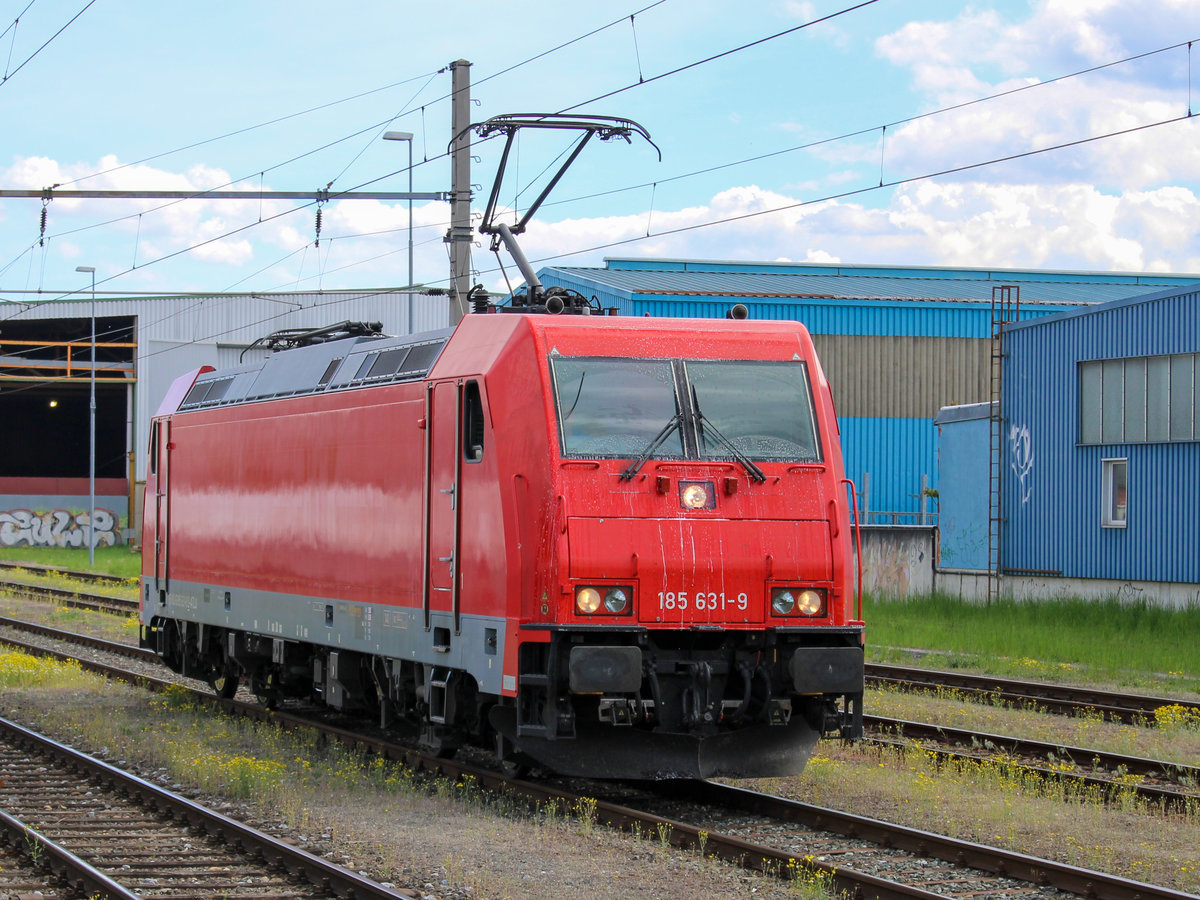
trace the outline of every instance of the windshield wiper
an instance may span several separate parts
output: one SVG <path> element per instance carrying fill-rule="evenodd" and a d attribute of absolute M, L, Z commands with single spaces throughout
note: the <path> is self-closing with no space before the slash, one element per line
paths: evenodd
<path fill-rule="evenodd" d="M 635 476 L 642 466 L 665 441 L 673 431 L 680 427 L 682 419 L 682 413 L 677 412 L 651 441 L 639 456 L 635 459 L 622 472 L 619 478 L 622 482 L 630 480 Z"/>
<path fill-rule="evenodd" d="M 735 459 L 743 465 L 751 479 L 758 483 L 765 483 L 766 477 L 762 470 L 744 453 L 738 448 L 709 420 L 698 409 L 695 415 L 697 436 L 702 439 L 707 430 Z"/>

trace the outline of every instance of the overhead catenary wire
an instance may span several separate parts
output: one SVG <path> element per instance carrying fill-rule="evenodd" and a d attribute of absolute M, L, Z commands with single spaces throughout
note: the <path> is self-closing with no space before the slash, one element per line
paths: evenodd
<path fill-rule="evenodd" d="M 814 149 L 825 145 L 868 135 L 982 104 L 1026 92 L 1048 87 L 1070 79 L 1077 78 L 1186 47 L 1190 55 L 1193 40 L 1176 43 L 1070 72 L 1047 79 L 1020 85 L 975 98 L 954 103 L 921 113 L 903 117 L 780 149 L 675 175 L 656 178 L 653 182 L 644 182 L 545 203 L 545 208 L 592 199 L 679 181 L 749 164 L 800 151 Z M 1189 79 L 1189 112 L 1191 112 L 1190 92 L 1191 88 Z"/>
<path fill-rule="evenodd" d="M 21 12 L 15 17 L 13 21 L 0 35 L 0 41 L 11 31 L 14 33 L 11 39 L 4 72 L 4 79 L 7 79 L 12 59 L 12 55 L 15 48 L 17 28 L 21 19 L 24 15 L 34 4 L 37 0 L 29 0 L 29 2 Z"/>
<path fill-rule="evenodd" d="M 9 71 L 7 66 L 4 74 L 0 81 L 0 87 L 5 84 L 31 61 L 36 57 L 97 1 L 89 0 L 86 4 L 48 39 L 14 69 Z M 15 27 L 20 15 L 13 23 L 14 33 L 13 40 L 15 44 Z M 26 8 L 25 12 L 32 6 L 32 2 Z"/>
<path fill-rule="evenodd" d="M 522 66 L 526 65 L 551 53 L 556 52 L 595 34 L 625 21 L 626 17 L 622 17 L 586 33 L 526 59 L 483 79 L 478 83 L 482 83 L 510 72 Z M 652 80 L 656 80 L 694 67 L 751 47 L 815 23 L 842 14 L 836 13 L 822 19 L 775 34 L 707 58 L 703 60 L 698 60 L 671 73 L 665 73 L 659 76 L 655 76 Z M 327 143 L 304 153 L 296 155 L 285 161 L 259 171 L 260 179 L 263 172 L 281 168 L 308 156 L 347 140 L 357 137 L 369 131 L 373 131 L 384 126 L 395 119 L 377 123 L 369 128 L 361 129 L 344 137 Z M 54 236 L 60 237 L 78 233 L 87 230 L 102 227 L 126 220 L 145 213 L 159 211 L 175 204 L 169 203 L 150 209 L 116 218 L 60 233 Z M 657 0 L 657 2 L 648 5 L 638 10 L 627 18 L 631 18 L 666 2 L 666 0 Z M 392 177 L 399 172 L 393 172 L 359 186 L 364 187 L 384 178 Z M 247 178 L 239 178 L 230 181 L 219 187 L 227 187 L 245 180 Z M 0 275 L 21 257 L 19 255 L 7 265 L 0 269 Z M 227 237 L 241 232 L 245 228 L 239 228 L 226 233 Z M 858 6 L 871 5 L 879 0 L 867 0 Z M 157 261 L 177 255 L 178 253 L 160 257 Z M 219 191 L 219 188 L 197 193 L 206 193 Z M 77 179 L 75 183 L 85 179 Z M 143 267 L 150 264 L 146 262 Z M 450 97 L 447 93 L 444 97 Z M 442 158 L 438 156 L 433 159 Z M 269 218 L 263 221 L 270 221 Z M 858 7 L 850 7 L 853 9 Z"/>
<path fill-rule="evenodd" d="M 913 121 L 927 116 L 973 104 L 983 102 L 988 99 L 992 99 L 998 97 L 1017 92 L 1051 84 L 1064 78 L 1071 77 L 1115 65 L 1135 59 L 1141 58 L 1177 47 L 1184 46 L 1184 44 L 1180 43 L 1167 48 L 1161 48 L 1158 50 L 1152 51 L 1109 63 L 1099 66 L 1094 66 L 1066 76 L 1060 76 L 1058 78 L 1043 82 L 1039 82 L 1035 84 L 1025 85 L 989 96 L 988 98 L 980 98 L 951 106 L 931 113 L 926 113 L 919 116 L 908 117 L 903 119 L 897 119 L 895 124 Z M 770 37 L 759 40 L 750 44 L 743 45 L 739 48 L 735 48 L 722 54 L 718 54 L 696 62 L 680 68 L 672 73 L 666 73 L 662 76 L 654 76 L 657 77 L 664 77 L 668 74 L 673 74 L 687 69 L 706 61 L 720 58 L 738 50 L 753 46 L 771 38 Z M 742 160 L 724 164 L 717 167 L 712 167 L 700 171 L 704 172 L 713 171 L 719 168 L 725 168 L 736 165 L 739 165 L 765 158 L 771 155 L 777 155 L 778 153 L 793 152 L 798 148 L 789 148 L 786 150 L 778 151 L 774 154 L 766 154 L 755 157 L 749 160 Z M 819 143 L 825 143 L 834 140 L 843 139 L 861 134 L 867 133 L 882 126 L 875 126 L 873 128 L 864 130 L 846 135 L 839 136 L 838 138 L 831 138 Z M 698 173 L 685 173 L 687 174 L 665 178 L 656 179 L 654 185 L 693 176 L 692 175 Z M 904 183 L 905 180 L 896 181 L 885 184 L 881 175 L 879 187 L 895 186 L 895 184 Z M 624 188 L 606 192 L 600 192 L 603 194 L 611 193 L 615 193 L 621 190 L 628 190 L 633 188 Z M 245 229 L 238 229 L 229 233 L 230 236 L 239 232 Z M 647 237 L 654 237 L 659 235 L 651 234 L 647 228 Z M 567 255 L 574 255 L 579 252 L 586 252 L 584 251 L 573 251 Z M 176 253 L 163 257 L 163 259 L 180 254 Z M 810 147 L 816 144 L 808 144 L 800 146 L 804 147 Z M 831 195 L 830 199 L 836 199 L 839 195 Z M 601 194 L 592 194 L 587 197 L 600 196 Z M 806 202 L 821 202 L 818 200 L 813 201 L 803 201 Z M 572 201 L 558 201 L 558 203 L 570 202 Z M 850 11 L 859 7 L 850 7 Z M 776 36 L 788 32 L 779 32 Z M 219 236 L 213 240 L 219 240 L 221 236 Z M 798 29 L 790 29 L 787 31 L 794 31 Z M 75 232 L 66 232 L 63 234 L 69 234 Z M 363 133 L 361 130 L 355 135 Z M 920 177 L 932 177 L 930 176 L 917 176 Z M 624 16 L 622 19 L 617 21 L 624 21 Z M 539 57 L 531 57 L 532 60 Z M 366 182 L 366 184 L 370 184 L 374 182 Z M 1190 112 L 1190 101 L 1189 103 L 1189 114 Z M 178 252 L 186 252 L 186 248 L 185 250 Z M 640 184 L 638 187 L 645 186 Z M 587 199 L 585 198 L 575 198 L 578 199 Z M 558 257 L 548 257 L 551 258 L 560 258 Z M 805 23 L 809 25 L 814 23 Z M 805 26 L 796 26 L 798 28 Z M 492 78 L 497 76 L 488 76 Z M 269 218 L 263 221 L 269 221 Z M 720 224 L 719 222 L 711 224 Z M 538 54 L 540 56 L 545 54 Z M 888 126 L 883 126 L 885 128 Z"/>
<path fill-rule="evenodd" d="M 899 126 L 1060 83 L 1069 79 L 1077 78 L 1186 47 L 1190 55 L 1192 41 L 1184 41 L 1083 68 L 1047 79 L 1020 85 L 925 112 L 787 148 L 686 173 L 628 186 L 550 202 L 546 206 L 562 205 L 602 196 L 647 188 L 651 189 L 651 204 L 653 208 L 653 195 L 659 185 L 758 161 L 769 158 L 878 132 L 882 134 Z M 883 168 L 883 145 L 881 140 L 879 177 L 874 189 L 887 188 L 930 177 L 936 177 L 958 171 L 1032 155 L 1054 149 L 1072 146 L 1071 142 L 1001 158 L 983 163 L 917 176 L 886 181 Z M 545 261 L 607 248 L 614 245 L 602 245 L 543 258 L 536 261 Z M 834 194 L 795 205 L 818 203 L 849 195 Z M 672 232 L 651 233 L 649 216 L 644 238 L 655 238 Z M 1178 120 L 1170 119 L 1147 125 L 1152 127 Z M 1189 76 L 1189 99 L 1187 117 L 1192 115 L 1190 99 L 1190 80 Z M 1098 138 L 1083 139 L 1083 143 L 1107 137 L 1103 135 Z M 632 238 L 618 243 L 633 243 Z M 725 219 L 710 224 L 724 224 Z M 702 224 L 693 227 L 706 227 Z"/>
<path fill-rule="evenodd" d="M 878 3 L 881 0 L 862 0 L 864 1 L 826 15 L 704 58 L 647 78 L 642 78 L 639 71 L 639 82 L 632 83 L 562 109 L 560 113 L 568 112 L 638 87 L 670 77 L 700 66 L 713 62 L 816 25 L 824 23 L 847 14 Z"/>
<path fill-rule="evenodd" d="M 426 75 L 410 78 L 372 91 L 368 91 L 292 114 L 274 119 L 208 139 L 191 143 L 183 147 L 146 157 L 139 161 L 125 164 L 55 185 L 59 187 L 79 183 L 93 177 L 161 158 L 189 149 L 322 109 L 393 87 L 431 76 Z M 623 23 L 627 17 L 621 17 L 524 59 L 476 82 L 481 84 L 516 70 L 548 55 L 557 52 L 596 34 Z M 279 169 L 347 140 L 351 140 L 368 132 L 380 130 L 395 121 L 396 116 L 310 150 L 273 165 L 258 170 L 257 174 L 261 178 L 265 172 Z M 54 236 L 64 236 L 121 222 L 142 214 L 159 211 L 174 205 L 170 203 L 66 232 Z M 631 14 L 639 15 L 668 1 L 656 0 Z M 0 269 L 1 275 L 32 248 L 27 248 Z M 367 182 L 359 187 L 365 187 L 378 181 L 393 177 L 403 170 L 397 170 Z M 449 154 L 442 153 L 430 158 L 426 152 L 425 159 L 414 167 L 438 160 Z M 228 187 L 246 180 L 251 176 L 234 179 L 212 190 Z M 450 98 L 453 94 L 448 92 L 430 102 L 436 103 Z M 420 107 L 423 122 L 427 104 Z M 432 74 L 447 71 L 443 68 Z"/>
<path fill-rule="evenodd" d="M 742 221 L 831 201 L 844 199 L 917 182 L 984 168 L 990 166 L 1133 134 L 1164 126 L 1188 121 L 1194 117 L 1188 113 L 1152 122 L 1039 148 L 897 179 L 876 185 L 852 189 L 770 208 L 668 229 L 650 234 L 650 238 L 659 238 L 710 227 Z M 640 236 L 628 238 L 538 258 L 533 262 L 545 262 L 566 257 L 608 249 L 646 239 Z"/>
<path fill-rule="evenodd" d="M 846 190 L 746 213 L 655 231 L 647 229 L 646 233 L 608 242 L 580 247 L 531 259 L 530 263 L 544 263 L 639 242 L 648 239 L 656 239 L 706 228 L 730 224 L 828 202 L 860 196 L 917 182 L 984 168 L 1035 156 L 1125 136 L 1194 119 L 1194 115 L 1184 114 L 1127 128 L 961 165 Z M 502 272 L 502 267 L 497 266 L 480 270 L 483 275 Z M 433 284 L 445 283 L 449 279 L 440 279 Z"/>
<path fill-rule="evenodd" d="M 140 159 L 64 182 L 57 186 L 63 187 L 163 158 L 286 121 L 307 115 L 420 80 L 427 80 L 447 70 L 443 68 L 321 104 L 208 138 L 195 141 L 170 150 L 158 152 Z M 669 0 L 656 0 L 629 16 L 625 16 L 540 52 L 478 80 L 476 84 L 482 84 L 507 74 L 619 24 L 635 15 L 639 15 L 664 3 Z M 260 171 L 270 171 L 331 146 L 327 144 Z M 367 132 L 388 125 L 394 118 L 347 135 L 345 139 L 351 139 Z M 450 99 L 452 95 L 448 92 L 435 98 L 421 107 L 422 118 L 427 105 Z M 440 153 L 435 159 L 446 156 Z"/>
<path fill-rule="evenodd" d="M 668 229 L 652 233 L 649 237 L 658 238 L 779 213 L 825 202 L 858 196 L 915 182 L 963 172 L 1124 136 L 1172 124 L 1188 121 L 1194 117 L 1187 113 L 1174 117 L 1065 142 L 968 164 L 893 180 L 882 185 L 870 185 L 766 209 Z M 643 240 L 642 235 L 540 257 L 535 262 L 546 262 L 583 253 L 594 252 Z M 229 332 L 195 338 L 191 343 L 213 339 Z M 259 324 L 279 318 L 289 313 L 281 314 L 249 324 Z M 368 296 L 381 291 L 359 292 L 358 297 Z M 164 317 L 163 321 L 184 312 L 179 312 Z M 401 252 L 397 249 L 385 255 Z M 491 269 L 484 272 L 494 272 L 500 269 Z M 343 302 L 348 298 L 342 298 L 335 302 Z"/>

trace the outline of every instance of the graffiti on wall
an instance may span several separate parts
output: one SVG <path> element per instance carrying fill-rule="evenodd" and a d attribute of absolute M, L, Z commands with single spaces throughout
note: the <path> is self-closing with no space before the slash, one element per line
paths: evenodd
<path fill-rule="evenodd" d="M 1033 455 L 1031 435 L 1029 429 L 1026 425 L 1012 425 L 1009 434 L 1009 441 L 1011 449 L 1011 466 L 1018 479 L 1021 500 L 1023 504 L 1028 502 L 1032 489 L 1032 481 L 1029 477 L 1033 468 Z"/>
<path fill-rule="evenodd" d="M 913 529 L 909 532 L 887 531 L 866 535 L 862 545 L 863 565 L 863 588 L 866 593 L 889 597 L 904 597 L 914 593 L 926 593 L 932 590 L 932 529 Z"/>
<path fill-rule="evenodd" d="M 90 534 L 93 546 L 115 546 L 118 542 L 119 517 L 109 509 L 96 508 L 95 513 L 95 528 L 91 527 L 88 510 L 76 513 L 61 508 L 39 514 L 28 509 L 0 510 L 0 547 L 24 546 L 47 547 L 87 547 Z"/>

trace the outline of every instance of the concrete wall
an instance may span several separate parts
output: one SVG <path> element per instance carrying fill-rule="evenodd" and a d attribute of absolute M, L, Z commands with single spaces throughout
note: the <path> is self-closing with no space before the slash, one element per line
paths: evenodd
<path fill-rule="evenodd" d="M 864 526 L 862 530 L 863 580 L 864 592 L 879 597 L 894 598 L 939 592 L 983 603 L 988 596 L 986 571 L 945 567 L 938 564 L 938 530 L 931 527 L 903 526 Z M 1182 609 L 1200 607 L 1200 584 L 1191 583 L 1068 578 L 1040 575 L 1003 575 L 1000 582 L 1000 596 L 1018 600 L 1042 600 L 1072 597 L 1101 600 L 1115 597 L 1126 602 L 1142 602 L 1166 608 Z"/>
<path fill-rule="evenodd" d="M 88 547 L 89 535 L 95 546 L 113 546 L 123 542 L 123 526 L 127 518 L 127 497 L 96 497 L 95 530 L 90 529 L 90 497 L 22 497 L 0 496 L 0 548 L 20 546 L 51 547 Z"/>
<path fill-rule="evenodd" d="M 1000 579 L 1000 597 L 1018 600 L 1049 600 L 1063 598 L 1078 598 L 1100 600 L 1115 598 L 1123 602 L 1144 602 L 1150 605 L 1171 609 L 1186 609 L 1200 607 L 1200 584 L 1191 583 L 1069 578 L 1049 576 L 1019 575 L 1005 575 Z M 987 597 L 987 576 L 985 572 L 938 570 L 935 575 L 935 585 L 938 592 L 982 603 Z"/>
<path fill-rule="evenodd" d="M 876 525 L 862 526 L 863 589 L 865 593 L 882 597 L 897 598 L 915 594 L 927 594 L 933 590 L 935 531 L 933 527 Z"/>

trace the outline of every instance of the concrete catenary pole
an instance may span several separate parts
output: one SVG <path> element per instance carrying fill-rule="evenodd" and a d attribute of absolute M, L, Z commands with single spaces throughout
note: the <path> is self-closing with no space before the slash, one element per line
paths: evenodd
<path fill-rule="evenodd" d="M 471 146 L 469 129 L 471 109 L 469 62 L 464 59 L 451 63 L 452 77 L 452 133 L 457 136 L 452 147 L 451 226 L 445 237 L 448 244 L 451 267 L 450 304 L 450 323 L 454 325 L 461 321 L 467 310 L 467 296 L 471 286 L 471 249 L 473 238 L 470 215 L 471 189 Z"/>

